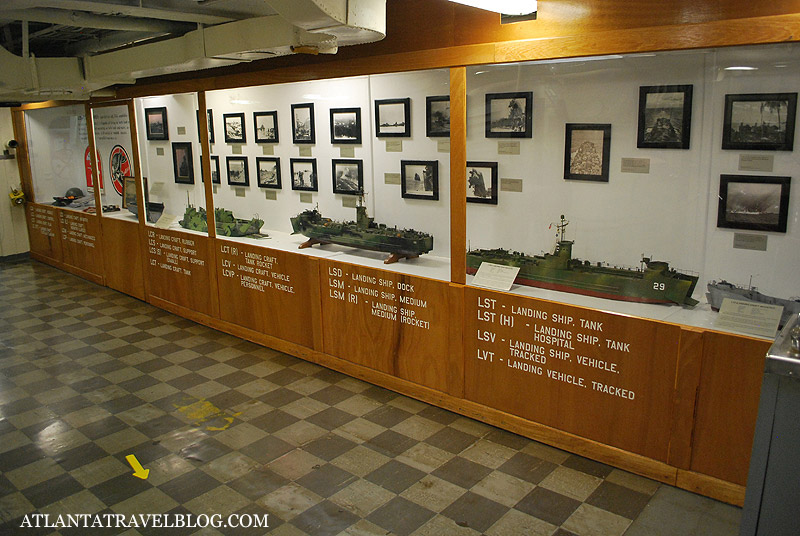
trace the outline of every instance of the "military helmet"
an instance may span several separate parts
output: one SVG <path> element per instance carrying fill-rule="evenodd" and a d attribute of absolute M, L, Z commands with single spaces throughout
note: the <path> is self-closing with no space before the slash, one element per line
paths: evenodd
<path fill-rule="evenodd" d="M 84 195 L 83 191 L 79 188 L 75 187 L 72 187 L 67 190 L 65 194 L 65 197 L 73 197 L 77 198 L 85 196 Z"/>

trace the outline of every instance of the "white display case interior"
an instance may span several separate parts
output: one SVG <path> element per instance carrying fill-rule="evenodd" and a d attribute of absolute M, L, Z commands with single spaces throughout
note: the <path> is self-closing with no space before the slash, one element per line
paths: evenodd
<path fill-rule="evenodd" d="M 99 164 L 101 208 L 99 212 L 105 217 L 134 221 L 139 221 L 136 212 L 136 182 L 131 136 L 129 110 L 126 104 L 96 107 L 91 109 L 94 141 Z"/>

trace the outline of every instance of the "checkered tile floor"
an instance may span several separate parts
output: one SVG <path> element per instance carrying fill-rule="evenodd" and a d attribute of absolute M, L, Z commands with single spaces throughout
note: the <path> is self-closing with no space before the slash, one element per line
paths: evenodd
<path fill-rule="evenodd" d="M 37 262 L 26 260 L 0 263 L 0 533 L 33 535 L 49 531 L 19 527 L 24 515 L 32 513 L 69 514 L 120 513 L 269 514 L 269 535 L 566 535 L 736 534 L 740 510 L 529 440 L 194 323 Z M 151 472 L 147 481 L 133 477 L 124 456 L 132 454 Z M 186 534 L 185 530 L 128 529 L 125 534 Z M 245 531 L 202 529 L 201 534 L 239 534 Z M 91 534 L 116 534 L 121 529 L 93 529 Z M 62 529 L 60 534 L 81 534 L 80 529 Z"/>

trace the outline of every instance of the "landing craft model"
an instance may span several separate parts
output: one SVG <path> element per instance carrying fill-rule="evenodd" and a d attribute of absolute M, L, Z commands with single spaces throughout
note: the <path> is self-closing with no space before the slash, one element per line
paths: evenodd
<path fill-rule="evenodd" d="M 519 272 L 515 282 L 519 284 L 623 301 L 694 306 L 699 302 L 691 297 L 698 280 L 698 275 L 685 274 L 669 268 L 668 262 L 650 260 L 646 257 L 642 259 L 643 268 L 639 269 L 617 268 L 572 258 L 572 241 L 565 240 L 564 233 L 568 223 L 562 214 L 557 233 L 555 252 L 531 256 L 518 252 L 513 252 L 503 249 L 474 250 L 467 253 L 467 273 L 475 274 L 481 263 L 486 262 L 519 267 Z"/>
<path fill-rule="evenodd" d="M 228 210 L 220 208 L 215 208 L 214 212 L 215 226 L 218 235 L 233 237 L 252 237 L 257 238 L 269 236 L 259 232 L 265 222 L 257 217 L 257 216 L 249 220 L 235 218 L 232 212 Z M 205 208 L 196 209 L 192 205 L 188 205 L 183 218 L 178 222 L 181 226 L 187 229 L 203 232 L 208 232 L 207 218 Z"/>

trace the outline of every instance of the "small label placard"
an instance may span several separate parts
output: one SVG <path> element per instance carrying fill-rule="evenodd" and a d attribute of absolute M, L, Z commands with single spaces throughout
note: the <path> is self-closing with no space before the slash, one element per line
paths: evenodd
<path fill-rule="evenodd" d="M 354 158 L 355 156 L 355 148 L 351 146 L 343 146 L 341 147 L 340 148 L 340 158 Z"/>
<path fill-rule="evenodd" d="M 154 182 L 150 184 L 149 193 L 152 196 L 162 196 L 164 189 L 164 183 L 159 181 L 160 182 Z"/>
<path fill-rule="evenodd" d="M 768 238 L 767 235 L 760 235 L 745 233 L 735 232 L 733 236 L 733 249 L 743 249 L 759 251 L 766 251 Z"/>
<path fill-rule="evenodd" d="M 156 155 L 159 156 L 164 156 L 165 152 L 163 147 L 157 147 L 156 150 Z"/>
<path fill-rule="evenodd" d="M 355 196 L 349 195 L 345 195 L 342 199 L 342 206 L 345 208 L 356 208 L 357 204 L 357 197 Z"/>
<path fill-rule="evenodd" d="M 720 307 L 719 313 L 714 323 L 716 327 L 731 329 L 745 333 L 768 338 L 774 338 L 776 334 L 783 309 L 782 305 L 772 305 L 728 298 L 724 298 Z"/>
<path fill-rule="evenodd" d="M 522 179 L 508 178 L 500 178 L 500 190 L 510 192 L 522 192 L 523 188 Z"/>
<path fill-rule="evenodd" d="M 243 150 L 241 145 L 231 145 L 231 148 L 232 154 L 242 154 Z"/>
<path fill-rule="evenodd" d="M 766 154 L 763 155 L 759 154 L 739 154 L 739 162 L 738 171 L 748 171 L 771 172 L 773 171 L 774 163 L 774 156 Z"/>
<path fill-rule="evenodd" d="M 402 152 L 403 145 L 402 140 L 396 139 L 386 139 L 385 142 L 385 152 Z"/>
<path fill-rule="evenodd" d="M 475 276 L 472 281 L 472 285 L 495 290 L 506 291 L 510 290 L 520 269 L 519 267 L 515 267 L 485 262 L 482 262 Z"/>
<path fill-rule="evenodd" d="M 384 180 L 385 184 L 390 184 L 401 185 L 401 173 L 384 173 Z"/>
<path fill-rule="evenodd" d="M 216 194 L 218 189 L 218 185 L 214 184 L 212 184 L 212 190 L 213 194 Z"/>
<path fill-rule="evenodd" d="M 448 139 L 441 139 L 437 140 L 437 152 L 442 153 L 450 153 L 450 147 L 451 145 L 449 137 Z"/>
<path fill-rule="evenodd" d="M 234 188 L 236 197 L 244 197 L 246 196 L 246 192 L 244 188 Z"/>
<path fill-rule="evenodd" d="M 309 146 L 299 146 L 299 156 L 302 157 L 312 157 L 312 148 Z"/>
<path fill-rule="evenodd" d="M 277 200 L 277 192 L 276 190 L 266 189 L 268 190 L 264 190 L 265 195 L 265 199 L 270 200 Z"/>
<path fill-rule="evenodd" d="M 186 133 L 186 127 L 184 126 L 178 126 L 177 129 L 177 134 L 180 135 L 185 135 Z"/>
<path fill-rule="evenodd" d="M 513 140 L 502 140 L 498 142 L 498 155 L 520 155 L 520 142 Z"/>
<path fill-rule="evenodd" d="M 262 144 L 261 146 L 262 150 L 262 154 L 270 156 L 274 155 L 274 146 L 271 144 Z"/>
<path fill-rule="evenodd" d="M 649 174 L 650 170 L 650 158 L 621 158 L 621 173 L 634 173 Z"/>
<path fill-rule="evenodd" d="M 310 193 L 302 192 L 304 193 L 300 193 L 300 202 L 303 203 L 313 203 L 313 195 Z"/>
<path fill-rule="evenodd" d="M 178 216 L 170 214 L 164 211 L 154 225 L 156 228 L 165 229 L 169 228 L 173 223 L 177 221 Z"/>

